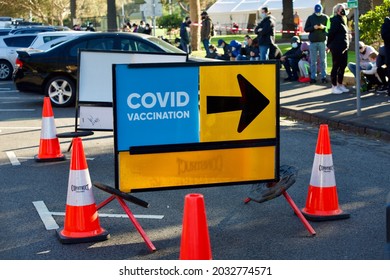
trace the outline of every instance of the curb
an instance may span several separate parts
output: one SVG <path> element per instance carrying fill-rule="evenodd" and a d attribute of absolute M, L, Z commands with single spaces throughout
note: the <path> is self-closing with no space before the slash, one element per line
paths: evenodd
<path fill-rule="evenodd" d="M 361 125 L 354 122 L 341 121 L 312 114 L 306 112 L 298 111 L 282 107 L 280 107 L 280 115 L 294 119 L 299 120 L 318 125 L 323 124 L 328 124 L 329 127 L 333 129 L 345 131 L 360 135 L 367 136 L 386 141 L 390 141 L 390 131 L 385 130 Z"/>

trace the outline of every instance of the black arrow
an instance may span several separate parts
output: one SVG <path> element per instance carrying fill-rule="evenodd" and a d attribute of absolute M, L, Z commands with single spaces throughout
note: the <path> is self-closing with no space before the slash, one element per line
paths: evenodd
<path fill-rule="evenodd" d="M 226 112 L 242 110 L 240 119 L 237 130 L 240 133 L 267 107 L 270 102 L 264 95 L 247 80 L 240 74 L 238 74 L 237 79 L 239 84 L 242 97 L 222 96 L 207 96 L 207 114 L 221 113 Z"/>

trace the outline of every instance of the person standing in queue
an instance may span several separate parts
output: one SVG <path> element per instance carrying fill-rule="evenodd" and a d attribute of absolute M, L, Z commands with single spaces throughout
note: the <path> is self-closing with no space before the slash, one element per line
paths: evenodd
<path fill-rule="evenodd" d="M 331 72 L 332 94 L 341 94 L 349 91 L 343 84 L 344 73 L 347 66 L 348 59 L 349 39 L 349 32 L 347 24 L 347 20 L 344 5 L 339 3 L 333 8 L 334 15 L 331 19 L 330 28 L 328 34 L 328 38 L 327 45 L 332 55 L 332 63 L 333 63 Z"/>
<path fill-rule="evenodd" d="M 273 45 L 275 41 L 275 19 L 268 10 L 268 7 L 262 7 L 261 12 L 261 16 L 262 20 L 260 22 L 255 28 L 254 33 L 257 34 L 257 38 L 259 46 L 260 58 L 260 60 L 269 60 L 269 54 L 271 45 Z"/>
<path fill-rule="evenodd" d="M 310 72 L 311 78 L 310 83 L 314 84 L 317 82 L 316 78 L 317 70 L 317 56 L 320 60 L 321 83 L 327 83 L 326 74 L 326 70 L 327 66 L 326 61 L 326 45 L 327 35 L 326 28 L 329 20 L 328 16 L 322 13 L 323 9 L 322 4 L 316 4 L 314 8 L 314 13 L 309 16 L 305 24 L 304 31 L 309 33 L 309 38 L 310 44 L 309 48 L 310 58 Z"/>
<path fill-rule="evenodd" d="M 203 44 L 204 48 L 206 52 L 206 56 L 209 55 L 210 55 L 209 50 L 210 40 L 213 35 L 214 37 L 214 28 L 212 20 L 209 17 L 207 12 L 205 11 L 204 10 L 201 14 L 202 23 L 201 30 L 201 40 Z"/>

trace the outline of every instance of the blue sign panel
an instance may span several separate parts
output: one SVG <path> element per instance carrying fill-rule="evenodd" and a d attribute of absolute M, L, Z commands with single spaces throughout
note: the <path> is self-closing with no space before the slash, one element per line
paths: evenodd
<path fill-rule="evenodd" d="M 199 67 L 195 66 L 179 67 L 163 67 L 159 66 L 144 68 L 129 68 L 128 65 L 116 65 L 116 97 L 114 98 L 116 107 L 117 140 L 118 150 L 123 151 L 129 150 L 131 146 L 139 146 L 169 144 L 194 143 L 199 142 L 199 119 L 198 96 L 198 85 Z"/>

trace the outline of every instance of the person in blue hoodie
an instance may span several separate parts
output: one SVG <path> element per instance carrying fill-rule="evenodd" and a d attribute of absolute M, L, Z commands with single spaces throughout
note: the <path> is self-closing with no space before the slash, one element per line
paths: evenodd
<path fill-rule="evenodd" d="M 286 81 L 298 81 L 298 75 L 299 69 L 298 65 L 299 61 L 302 57 L 301 42 L 300 38 L 297 36 L 293 36 L 291 40 L 291 49 L 288 50 L 280 59 L 280 60 L 284 67 L 288 76 L 283 80 Z"/>

